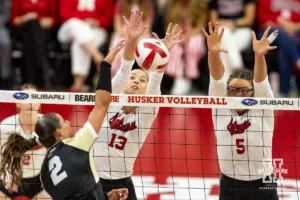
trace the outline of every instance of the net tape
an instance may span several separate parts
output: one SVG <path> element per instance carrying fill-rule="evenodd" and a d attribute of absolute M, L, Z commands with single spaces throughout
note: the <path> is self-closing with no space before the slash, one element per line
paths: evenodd
<path fill-rule="evenodd" d="M 122 94 L 118 95 L 114 94 L 111 97 L 111 106 L 134 106 L 157 107 L 170 107 L 193 108 L 215 108 L 238 109 L 254 109 L 277 110 L 300 110 L 300 99 L 294 98 L 258 98 L 228 97 L 194 96 L 182 96 L 160 95 L 128 95 Z M 78 93 L 56 92 L 34 92 L 10 91 L 0 90 L 0 102 L 19 103 L 30 103 L 53 104 L 82 105 L 94 105 L 95 93 Z"/>

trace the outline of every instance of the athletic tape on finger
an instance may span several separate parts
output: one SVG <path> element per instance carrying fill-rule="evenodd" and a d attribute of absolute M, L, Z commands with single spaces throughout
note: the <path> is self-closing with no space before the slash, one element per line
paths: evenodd
<path fill-rule="evenodd" d="M 273 33 L 272 33 L 267 37 L 269 38 L 267 38 L 270 43 L 270 44 L 277 38 L 277 34 L 276 36 L 274 31 Z"/>

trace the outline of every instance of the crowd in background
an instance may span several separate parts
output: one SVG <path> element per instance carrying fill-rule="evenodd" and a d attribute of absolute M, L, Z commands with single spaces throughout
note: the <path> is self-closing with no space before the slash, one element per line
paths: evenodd
<path fill-rule="evenodd" d="M 205 38 L 201 32 L 201 28 L 207 28 L 207 22 L 217 22 L 226 29 L 221 45 L 228 50 L 229 54 L 223 54 L 221 58 L 228 72 L 238 68 L 246 68 L 253 69 L 254 57 L 251 46 L 252 42 L 251 31 L 254 30 L 260 38 L 267 27 L 271 25 L 273 30 L 279 29 L 279 35 L 273 44 L 278 46 L 277 50 L 267 54 L 267 61 L 269 68 L 269 78 L 276 96 L 283 97 L 291 96 L 293 90 L 298 97 L 300 89 L 300 0 L 0 0 L 0 57 L 1 89 L 17 89 L 22 83 L 32 83 L 42 90 L 56 90 L 76 92 L 88 91 L 93 88 L 99 64 L 110 47 L 124 37 L 123 21 L 122 16 L 128 17 L 131 9 L 140 8 L 144 13 L 144 23 L 149 25 L 149 30 L 144 37 L 152 36 L 152 32 L 156 32 L 160 37 L 164 37 L 167 23 L 179 24 L 184 33 L 184 42 L 170 51 L 170 60 L 166 67 L 162 87 L 163 94 L 185 95 L 190 94 L 199 94 L 203 95 L 207 93 L 209 77 L 206 57 L 207 53 Z M 113 74 L 119 68 L 122 54 L 113 62 Z"/>

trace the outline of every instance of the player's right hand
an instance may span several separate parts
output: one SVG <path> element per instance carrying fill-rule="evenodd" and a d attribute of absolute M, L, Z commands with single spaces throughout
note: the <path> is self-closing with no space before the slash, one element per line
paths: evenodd
<path fill-rule="evenodd" d="M 128 189 L 126 188 L 123 188 L 119 189 L 114 189 L 108 193 L 108 200 L 126 200 L 128 197 Z"/>
<path fill-rule="evenodd" d="M 204 35 L 205 35 L 207 39 L 207 43 L 208 49 L 211 53 L 219 53 L 221 52 L 228 53 L 228 50 L 224 48 L 221 46 L 221 42 L 224 32 L 224 27 L 219 34 L 219 25 L 217 21 L 215 24 L 215 29 L 213 30 L 211 21 L 210 23 L 209 21 L 209 34 L 206 32 L 204 28 L 202 28 L 202 31 Z"/>
<path fill-rule="evenodd" d="M 105 61 L 110 64 L 112 64 L 113 60 L 114 62 L 115 57 L 118 53 L 123 47 L 125 43 L 125 41 L 124 40 L 120 40 L 114 47 L 110 48 L 110 50 L 108 54 L 104 59 L 104 61 Z"/>

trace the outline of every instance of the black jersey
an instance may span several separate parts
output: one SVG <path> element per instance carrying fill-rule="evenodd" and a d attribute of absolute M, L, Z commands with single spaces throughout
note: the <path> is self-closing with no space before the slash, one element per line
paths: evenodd
<path fill-rule="evenodd" d="M 88 121 L 76 134 L 73 138 L 66 139 L 59 142 L 49 149 L 42 166 L 41 175 L 41 179 L 43 186 L 50 196 L 55 200 L 71 199 L 82 200 L 103 200 L 105 199 L 95 166 L 91 149 L 92 146 L 97 137 L 97 135 L 90 123 Z"/>

